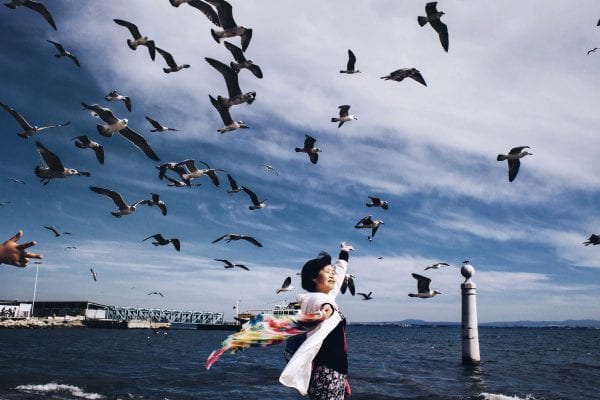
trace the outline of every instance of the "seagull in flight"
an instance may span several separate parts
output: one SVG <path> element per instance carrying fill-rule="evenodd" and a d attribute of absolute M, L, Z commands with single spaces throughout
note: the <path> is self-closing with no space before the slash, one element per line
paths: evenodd
<path fill-rule="evenodd" d="M 421 27 L 425 25 L 429 22 L 433 29 L 437 32 L 442 46 L 446 52 L 448 52 L 449 44 L 448 30 L 446 25 L 441 21 L 441 17 L 446 13 L 437 10 L 437 2 L 428 2 L 425 7 L 426 16 L 418 16 L 417 20 Z"/>
<path fill-rule="evenodd" d="M 233 131 L 242 128 L 246 129 L 250 127 L 242 121 L 234 121 L 228 108 L 222 104 L 216 99 L 213 96 L 209 95 L 209 98 L 212 104 L 218 112 L 223 122 L 224 126 L 216 131 L 222 134 L 226 132 Z"/>
<path fill-rule="evenodd" d="M 153 132 L 158 132 L 175 131 L 179 131 L 179 129 L 172 128 L 170 127 L 164 126 L 157 121 L 147 116 L 145 116 L 146 120 L 151 123 L 151 125 L 155 128 L 150 131 Z"/>
<path fill-rule="evenodd" d="M 178 7 L 182 4 L 186 3 L 191 6 L 201 11 L 211 22 L 217 26 L 221 26 L 219 20 L 216 10 L 210 5 L 201 0 L 169 0 L 170 4 L 174 7 Z"/>
<path fill-rule="evenodd" d="M 418 293 L 409 293 L 408 296 L 411 297 L 427 298 L 431 298 L 437 295 L 442 293 L 437 290 L 431 290 L 430 287 L 431 279 L 415 273 L 412 273 L 412 275 L 417 281 L 417 285 Z"/>
<path fill-rule="evenodd" d="M 245 240 L 254 245 L 258 247 L 262 247 L 262 244 L 254 238 L 250 236 L 239 234 L 225 234 L 220 237 L 212 241 L 212 243 L 215 243 L 223 239 L 226 239 L 227 244 L 228 243 L 233 240 Z"/>
<path fill-rule="evenodd" d="M 55 228 L 56 227 L 50 226 L 45 226 L 43 227 L 53 232 L 56 238 L 62 235 L 71 235 L 71 233 L 69 232 L 62 232 L 62 233 Z"/>
<path fill-rule="evenodd" d="M 159 296 L 164 297 L 162 293 L 161 292 L 153 291 L 151 292 L 150 292 L 146 295 L 154 295 L 152 294 L 161 295 Z"/>
<path fill-rule="evenodd" d="M 449 264 L 445 262 L 438 262 L 426 267 L 424 270 L 435 269 L 439 269 L 440 267 L 449 266 Z"/>
<path fill-rule="evenodd" d="M 242 49 L 227 41 L 224 42 L 225 47 L 230 51 L 234 58 L 236 62 L 230 62 L 230 66 L 233 71 L 237 74 L 243 68 L 247 68 L 256 77 L 262 80 L 263 76 L 262 69 L 251 60 L 246 58 Z"/>
<path fill-rule="evenodd" d="M 390 80 L 400 82 L 406 78 L 411 78 L 425 86 L 427 85 L 420 71 L 415 68 L 402 68 L 394 71 L 385 76 L 384 76 L 379 79 Z"/>
<path fill-rule="evenodd" d="M 368 294 L 359 292 L 359 293 L 356 294 L 363 296 L 363 300 L 371 300 L 372 298 L 372 292 L 371 290 Z"/>
<path fill-rule="evenodd" d="M 167 207 L 164 201 L 160 199 L 160 198 L 159 194 L 151 193 L 151 199 L 145 201 L 144 204 L 149 205 L 147 206 L 152 206 L 156 205 L 160 210 L 163 216 L 167 216 Z"/>
<path fill-rule="evenodd" d="M 150 40 L 147 36 L 142 36 L 137 26 L 130 22 L 120 19 L 114 19 L 113 21 L 119 25 L 127 28 L 130 32 L 134 39 L 127 39 L 127 44 L 129 48 L 135 51 L 139 45 L 143 45 L 147 47 L 151 58 L 154 62 L 155 58 L 156 49 L 154 40 Z"/>
<path fill-rule="evenodd" d="M 168 244 L 171 243 L 177 251 L 180 251 L 180 240 L 176 238 L 165 239 L 160 233 L 149 236 L 141 241 L 143 242 L 151 238 L 155 239 L 153 240 L 155 241 L 151 242 L 154 246 L 163 246 Z"/>
<path fill-rule="evenodd" d="M 587 55 L 588 55 L 593 52 L 595 52 L 598 48 L 599 47 L 595 47 L 595 48 L 588 50 Z"/>
<path fill-rule="evenodd" d="M 508 170 L 509 182 L 512 182 L 516 177 L 519 171 L 520 165 L 520 159 L 527 155 L 531 155 L 533 154 L 523 150 L 530 147 L 528 146 L 519 146 L 513 148 L 509 151 L 508 155 L 500 154 L 497 157 L 497 161 L 502 161 L 507 160 L 508 164 Z"/>
<path fill-rule="evenodd" d="M 103 195 L 110 197 L 118 208 L 118 211 L 111 211 L 111 214 L 116 217 L 119 218 L 123 216 L 129 215 L 135 212 L 139 204 L 146 204 L 149 200 L 139 200 L 130 205 L 126 203 L 121 195 L 117 192 L 109 189 L 91 186 L 90 185 L 90 190 Z"/>
<path fill-rule="evenodd" d="M 44 185 L 47 185 L 51 179 L 61 178 L 65 178 L 76 175 L 81 176 L 90 176 L 90 173 L 76 170 L 71 168 L 65 168 L 58 156 L 50 151 L 39 142 L 36 142 L 36 148 L 38 152 L 47 166 L 36 166 L 34 170 L 36 175 Z"/>
<path fill-rule="evenodd" d="M 66 126 L 70 124 L 70 121 L 62 124 L 54 124 L 46 126 L 39 127 L 30 125 L 21 114 L 16 111 L 12 108 L 5 104 L 0 101 L 0 106 L 6 110 L 19 124 L 23 130 L 22 132 L 18 133 L 19 137 L 26 139 L 34 135 L 40 131 L 46 129 Z"/>
<path fill-rule="evenodd" d="M 282 292 L 291 291 L 295 289 L 294 286 L 291 285 L 291 276 L 287 276 L 289 277 L 286 277 L 281 287 L 276 290 L 276 292 L 277 294 Z"/>
<path fill-rule="evenodd" d="M 587 246 L 591 244 L 592 245 L 599 245 L 600 243 L 600 235 L 595 234 L 591 234 L 587 241 L 583 242 L 584 245 Z"/>
<path fill-rule="evenodd" d="M 371 235 L 367 237 L 369 241 L 372 241 L 375 234 L 380 226 L 381 225 L 385 223 L 381 220 L 373 220 L 371 215 L 368 215 L 359 220 L 355 226 L 356 229 L 364 228 L 368 229 L 369 227 L 371 230 Z"/>
<path fill-rule="evenodd" d="M 357 117 L 351 114 L 349 114 L 350 105 L 340 105 L 339 107 L 338 105 L 339 113 L 339 117 L 333 117 L 331 118 L 331 122 L 339 122 L 338 127 L 338 128 L 342 126 L 344 122 L 348 122 L 353 120 L 357 120 Z"/>
<path fill-rule="evenodd" d="M 214 68 L 221 73 L 225 80 L 228 92 L 228 98 L 218 96 L 217 98 L 218 102 L 226 108 L 229 108 L 234 105 L 238 105 L 243 103 L 252 104 L 256 97 L 256 92 L 252 91 L 243 94 L 239 85 L 238 74 L 233 69 L 233 68 L 215 59 L 206 57 L 205 60 Z"/>
<path fill-rule="evenodd" d="M 127 109 L 130 113 L 132 108 L 131 104 L 131 100 L 129 96 L 127 96 L 119 94 L 117 90 L 113 90 L 105 96 L 105 100 L 110 101 L 122 101 L 124 102 Z"/>
<path fill-rule="evenodd" d="M 356 57 L 352 51 L 352 50 L 348 49 L 348 60 L 346 70 L 340 70 L 340 73 L 353 74 L 358 73 L 362 72 L 361 71 L 355 68 Z"/>
<path fill-rule="evenodd" d="M 263 163 L 263 166 L 267 171 L 275 173 L 278 176 L 279 175 L 277 171 L 273 166 L 269 165 L 264 165 Z"/>
<path fill-rule="evenodd" d="M 246 270 L 249 271 L 249 268 L 246 266 L 242 264 L 238 264 L 232 263 L 228 260 L 226 259 L 215 259 L 215 261 L 219 261 L 225 263 L 224 268 L 230 269 L 236 267 L 238 267 Z"/>
<path fill-rule="evenodd" d="M 243 51 L 246 51 L 252 37 L 252 29 L 237 25 L 233 17 L 232 7 L 226 0 L 205 0 L 206 2 L 211 4 L 216 10 L 218 16 L 219 24 L 224 30 L 218 31 L 211 28 L 211 34 L 214 40 L 219 44 L 221 39 L 237 36 L 240 36 L 241 40 L 241 47 Z"/>
<path fill-rule="evenodd" d="M 91 140 L 87 135 L 82 135 L 73 138 L 75 146 L 82 149 L 92 149 L 94 152 L 98 161 L 102 164 L 104 164 L 104 149 L 102 145 L 96 142 Z"/>
<path fill-rule="evenodd" d="M 9 178 L 12 182 L 17 183 L 27 184 L 26 183 L 24 180 L 16 178 Z"/>
<path fill-rule="evenodd" d="M 3 4 L 13 10 L 20 6 L 24 6 L 41 14 L 54 30 L 57 30 L 57 28 L 51 14 L 43 4 L 37 1 L 31 0 L 12 0 L 8 3 Z"/>
<path fill-rule="evenodd" d="M 80 64 L 78 58 L 71 53 L 72 52 L 66 50 L 63 45 L 57 42 L 51 40 L 47 40 L 47 41 L 55 46 L 59 54 L 55 54 L 56 59 L 57 58 L 63 57 L 65 56 L 69 58 L 80 68 Z"/>
<path fill-rule="evenodd" d="M 318 161 L 318 152 L 321 152 L 321 149 L 315 146 L 316 139 L 308 134 L 305 134 L 304 144 L 302 148 L 296 147 L 295 150 L 297 152 L 304 152 L 308 154 L 311 163 L 316 164 Z"/>
<path fill-rule="evenodd" d="M 172 55 L 168 52 L 160 48 L 156 47 L 156 51 L 163 57 L 168 66 L 168 68 L 163 68 L 163 71 L 168 74 L 168 73 L 181 71 L 181 70 L 186 68 L 190 68 L 190 64 L 177 64 L 174 59 Z"/>
<path fill-rule="evenodd" d="M 230 186 L 230 189 L 227 190 L 227 193 L 232 194 L 232 193 L 236 193 L 242 191 L 242 188 L 240 188 L 234 178 L 229 174 L 227 174 L 227 178 L 229 182 Z"/>
<path fill-rule="evenodd" d="M 118 132 L 143 152 L 146 156 L 155 161 L 160 161 L 160 158 L 159 158 L 143 136 L 129 128 L 127 118 L 121 119 L 117 118 L 109 108 L 106 108 L 96 104 L 89 105 L 83 102 L 82 103 L 83 107 L 91 111 L 93 116 L 97 116 L 105 122 L 105 125 L 98 124 L 97 129 L 100 134 L 106 137 L 112 137 L 117 132 Z"/>
<path fill-rule="evenodd" d="M 382 201 L 380 198 L 376 197 L 368 196 L 371 201 L 371 203 L 366 203 L 367 208 L 368 207 L 380 207 L 385 210 L 388 210 L 389 206 L 387 201 Z"/>
<path fill-rule="evenodd" d="M 247 193 L 251 200 L 253 204 L 253 205 L 249 206 L 250 211 L 251 210 L 260 209 L 266 207 L 266 203 L 267 199 L 260 201 L 259 200 L 256 194 L 252 191 L 244 186 L 242 186 L 243 191 Z"/>
<path fill-rule="evenodd" d="M 90 267 L 90 272 L 94 281 L 97 281 L 97 275 L 95 271 L 91 268 Z"/>
<path fill-rule="evenodd" d="M 197 168 L 195 164 L 195 160 L 191 159 L 187 159 L 176 164 L 176 166 L 185 166 L 190 173 L 185 173 L 181 176 L 184 181 L 186 181 L 204 176 L 208 176 L 212 182 L 216 186 L 214 187 L 219 187 L 220 183 L 216 171 L 226 172 L 220 169 L 215 169 L 211 168 L 208 164 L 199 160 L 197 161 L 206 166 L 206 169 L 201 169 Z"/>

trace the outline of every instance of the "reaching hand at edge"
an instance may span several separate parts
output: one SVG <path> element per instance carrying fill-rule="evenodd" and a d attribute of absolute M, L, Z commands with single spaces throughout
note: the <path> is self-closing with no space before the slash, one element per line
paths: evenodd
<path fill-rule="evenodd" d="M 44 255 L 33 253 L 29 253 L 26 249 L 35 245 L 36 241 L 25 242 L 27 243 L 17 244 L 18 240 L 22 237 L 24 231 L 20 230 L 15 235 L 1 244 L 0 245 L 0 264 L 7 264 L 19 267 L 26 267 L 30 258 L 42 259 Z"/>

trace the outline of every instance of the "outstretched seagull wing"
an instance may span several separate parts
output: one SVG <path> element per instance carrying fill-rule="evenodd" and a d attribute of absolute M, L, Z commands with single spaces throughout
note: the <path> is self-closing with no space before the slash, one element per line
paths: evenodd
<path fill-rule="evenodd" d="M 256 194 L 249 189 L 244 186 L 242 186 L 242 188 L 249 196 L 251 200 L 254 205 L 259 205 L 260 203 Z"/>
<path fill-rule="evenodd" d="M 206 3 L 200 0 L 192 0 L 187 3 L 191 6 L 201 11 L 213 24 L 217 26 L 221 26 L 219 20 L 217 13 L 213 7 Z"/>
<path fill-rule="evenodd" d="M 166 51 L 158 47 L 155 47 L 155 49 L 165 60 L 168 66 L 172 68 L 177 68 L 177 65 L 172 55 Z"/>
<path fill-rule="evenodd" d="M 227 126 L 233 123 L 233 120 L 230 113 L 228 109 L 220 104 L 215 98 L 210 95 L 209 96 L 210 100 L 212 104 L 217 110 L 218 111 L 225 126 Z"/>
<path fill-rule="evenodd" d="M 111 198 L 116 205 L 119 209 L 124 209 L 128 208 L 128 206 L 125 202 L 121 195 L 117 192 L 109 189 L 91 186 L 90 185 L 90 190 L 91 190 L 99 194 L 105 195 Z"/>
<path fill-rule="evenodd" d="M 50 169 L 56 171 L 64 171 L 64 167 L 58 156 L 50 151 L 39 142 L 36 142 L 36 148 L 39 153 Z"/>
<path fill-rule="evenodd" d="M 421 293 L 429 293 L 430 291 L 430 285 L 431 279 L 421 275 L 412 272 L 412 276 L 416 279 L 417 279 L 417 284 L 418 292 Z"/>
<path fill-rule="evenodd" d="M 348 56 L 349 58 L 347 64 L 347 70 L 349 71 L 353 71 L 355 67 L 356 58 L 353 52 L 349 49 L 348 50 Z"/>
<path fill-rule="evenodd" d="M 30 0 L 28 0 L 23 3 L 23 7 L 24 6 L 33 10 L 41 14 L 54 30 L 58 30 L 53 19 L 51 15 L 47 9 L 43 4 L 36 1 Z"/>
<path fill-rule="evenodd" d="M 259 247 L 263 247 L 261 246 L 263 245 L 254 238 L 250 236 L 243 236 L 240 238 L 246 240 L 255 245 Z"/>
<path fill-rule="evenodd" d="M 25 130 L 32 129 L 33 127 L 25 120 L 23 116 L 12 108 L 5 104 L 1 102 L 0 101 L 0 106 L 1 106 L 15 119 L 16 119 L 20 126 Z"/>
<path fill-rule="evenodd" d="M 118 120 L 109 108 L 103 107 L 97 104 L 88 105 L 84 102 L 82 102 L 83 107 L 93 112 L 94 113 L 107 124 L 113 124 L 118 121 Z"/>
<path fill-rule="evenodd" d="M 232 7 L 227 1 L 223 0 L 205 0 L 209 3 L 215 7 L 217 12 L 221 27 L 225 29 L 235 28 L 237 25 L 233 17 L 232 11 Z"/>
<path fill-rule="evenodd" d="M 145 138 L 141 135 L 128 127 L 126 127 L 119 131 L 123 136 L 129 140 L 141 150 L 145 154 L 151 159 L 156 161 L 160 161 L 160 159 L 154 151 L 147 142 Z"/>
<path fill-rule="evenodd" d="M 231 52 L 236 62 L 241 63 L 247 61 L 242 50 L 242 49 L 227 41 L 224 41 L 224 44 L 227 49 Z"/>
<path fill-rule="evenodd" d="M 142 37 L 137 26 L 134 24 L 130 22 L 124 20 L 118 19 L 114 19 L 114 22 L 129 29 L 129 30 L 132 35 L 134 39 L 138 39 Z"/>
<path fill-rule="evenodd" d="M 211 58 L 205 57 L 205 60 L 218 71 L 222 74 L 226 82 L 229 97 L 232 98 L 236 96 L 241 95 L 241 90 L 239 86 L 238 76 L 233 69 L 229 66 L 217 60 Z"/>

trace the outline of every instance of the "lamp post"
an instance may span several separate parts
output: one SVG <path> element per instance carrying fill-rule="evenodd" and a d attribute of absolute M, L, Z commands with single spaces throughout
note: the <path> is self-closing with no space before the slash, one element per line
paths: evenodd
<path fill-rule="evenodd" d="M 36 271 L 34 285 L 33 297 L 32 301 L 32 305 L 30 313 L 30 317 L 33 317 L 35 302 L 37 286 L 38 275 L 39 269 L 39 264 L 42 262 L 35 262 L 36 266 Z"/>
<path fill-rule="evenodd" d="M 470 280 L 475 271 L 473 267 L 468 261 L 464 261 L 461 269 L 461 273 L 466 280 L 461 284 L 462 298 L 462 363 L 467 364 L 476 365 L 480 363 L 480 357 L 478 333 L 477 304 L 476 306 L 476 284 Z"/>

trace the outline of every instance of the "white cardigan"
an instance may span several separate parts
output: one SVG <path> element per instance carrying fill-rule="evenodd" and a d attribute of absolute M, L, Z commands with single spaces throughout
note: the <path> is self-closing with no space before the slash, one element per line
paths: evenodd
<path fill-rule="evenodd" d="M 295 388 L 302 395 L 306 395 L 309 387 L 313 359 L 317 354 L 320 349 L 323 342 L 328 335 L 339 323 L 341 319 L 335 299 L 339 291 L 346 274 L 347 268 L 347 261 L 339 259 L 334 263 L 336 283 L 334 288 L 327 294 L 318 292 L 296 295 L 296 299 L 301 305 L 302 313 L 312 313 L 320 311 L 323 304 L 330 303 L 333 307 L 335 311 L 330 317 L 322 322 L 314 329 L 307 333 L 307 338 L 296 351 L 280 375 L 279 381 L 286 386 Z"/>

